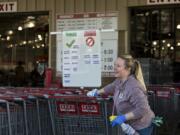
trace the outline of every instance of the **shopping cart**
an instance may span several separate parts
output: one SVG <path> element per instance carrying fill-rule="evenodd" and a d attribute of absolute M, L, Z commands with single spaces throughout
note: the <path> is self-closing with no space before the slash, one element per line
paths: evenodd
<path fill-rule="evenodd" d="M 1 90 L 0 98 L 1 114 L 0 112 L 1 117 L 1 121 L 2 123 L 0 124 L 1 128 L 0 135 L 25 135 L 27 127 L 27 126 L 24 122 L 24 116 L 25 116 L 23 112 L 24 112 L 22 105 L 21 107 L 21 102 L 23 105 L 23 98 L 21 98 L 15 95 L 12 95 L 12 93 L 5 93 L 3 92 L 5 91 Z"/>
<path fill-rule="evenodd" d="M 46 97 L 47 90 L 46 89 L 38 88 L 27 88 L 23 90 L 23 93 L 27 92 L 26 93 L 28 94 L 28 98 L 26 101 L 27 119 L 28 128 L 29 132 L 30 135 L 54 135 L 52 125 L 50 108 L 48 99 Z"/>
<path fill-rule="evenodd" d="M 174 135 L 179 134 L 180 134 L 180 86 L 178 86 L 177 88 L 176 86 L 174 97 L 174 103 L 175 117 L 175 122 L 176 120 L 174 131 Z"/>
<path fill-rule="evenodd" d="M 51 99 L 53 115 L 55 124 L 54 124 L 56 132 L 57 135 L 108 135 L 113 134 L 112 131 L 113 131 L 109 125 L 108 116 L 110 116 L 110 113 L 112 109 L 112 102 L 109 102 L 109 98 L 91 98 L 87 97 L 84 95 L 66 95 L 60 94 L 62 95 L 49 97 Z"/>
<path fill-rule="evenodd" d="M 175 119 L 174 102 L 174 91 L 175 89 L 171 86 L 167 86 L 156 85 L 148 87 L 149 90 L 154 92 L 155 94 L 154 107 L 153 111 L 154 110 L 156 116 L 160 116 L 163 117 L 164 124 L 157 130 L 157 134 L 160 134 L 173 135 L 174 129 Z"/>
<path fill-rule="evenodd" d="M 147 91 L 148 101 L 150 106 L 153 111 L 155 111 L 155 100 L 156 96 L 155 98 L 155 92 L 151 90 L 149 90 Z"/>
<path fill-rule="evenodd" d="M 54 135 L 53 132 L 51 117 L 49 102 L 45 97 L 46 92 L 41 89 L 20 88 L 0 88 L 0 135 Z"/>

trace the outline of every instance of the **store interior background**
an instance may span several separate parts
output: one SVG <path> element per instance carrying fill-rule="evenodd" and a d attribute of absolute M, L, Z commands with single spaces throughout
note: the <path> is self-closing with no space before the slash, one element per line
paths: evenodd
<path fill-rule="evenodd" d="M 130 51 L 133 56 L 139 59 L 142 65 L 145 80 L 146 84 L 167 84 L 180 82 L 180 24 L 180 18 L 178 15 L 180 9 L 177 7 L 168 8 L 164 7 L 157 9 L 158 8 L 136 7 L 134 8 L 130 8 L 129 12 L 130 14 L 129 28 L 130 34 Z M 25 70 L 26 77 L 24 86 L 32 85 L 29 78 L 30 74 L 33 69 L 35 65 L 39 65 L 39 71 L 42 77 L 41 84 L 37 86 L 43 86 L 43 82 L 44 76 L 43 71 L 48 65 L 49 27 L 49 12 L 42 11 L 40 12 L 29 12 L 7 13 L 1 13 L 0 16 L 1 21 L 0 24 L 0 83 L 1 86 L 17 86 L 14 78 L 14 70 L 20 60 L 21 61 Z"/>
<path fill-rule="evenodd" d="M 44 73 L 44 69 L 47 67 L 48 59 L 49 27 L 49 23 L 48 19 L 49 17 L 48 12 L 24 12 L 20 13 L 1 13 L 0 16 L 0 72 L 0 85 L 3 86 L 20 86 L 18 85 L 17 85 L 15 73 L 15 69 L 18 63 L 21 62 L 25 72 L 23 84 L 22 86 L 27 86 L 32 85 L 31 78 L 31 73 L 36 66 L 41 78 L 39 81 L 38 86 L 43 86 Z"/>
<path fill-rule="evenodd" d="M 176 83 L 180 82 L 180 25 L 180 19 L 179 14 L 180 10 L 179 6 L 169 7 L 164 6 L 160 8 L 151 7 L 147 8 L 143 7 L 136 8 L 132 8 L 130 14 L 131 21 L 130 22 L 131 35 L 130 37 L 131 53 L 136 57 L 140 58 L 143 67 L 144 73 L 144 77 L 147 84 L 163 84 L 167 85 L 171 83 Z"/>

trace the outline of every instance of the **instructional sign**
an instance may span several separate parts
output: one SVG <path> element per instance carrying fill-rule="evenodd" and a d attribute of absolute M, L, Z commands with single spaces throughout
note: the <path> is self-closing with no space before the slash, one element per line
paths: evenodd
<path fill-rule="evenodd" d="M 118 16 L 117 12 L 113 12 L 111 13 L 84 13 L 86 14 L 81 13 L 77 14 L 61 15 L 57 15 L 57 29 L 62 31 L 71 30 L 81 30 L 98 29 L 118 29 L 118 20 L 117 16 Z"/>
<path fill-rule="evenodd" d="M 102 39 L 101 49 L 102 65 L 101 63 L 102 67 L 102 75 L 105 77 L 110 77 L 114 76 L 114 63 L 117 58 L 118 42 L 118 32 L 116 31 L 114 32 L 105 32 L 101 33 Z"/>
<path fill-rule="evenodd" d="M 118 31 L 116 31 L 118 28 L 118 13 L 116 12 L 110 12 L 108 13 L 91 13 L 77 14 L 73 14 L 63 15 L 57 14 L 56 21 L 56 32 L 58 32 L 56 40 L 57 40 L 56 55 L 56 76 L 62 76 L 62 38 L 63 40 L 62 33 L 63 31 L 80 30 L 85 30 L 89 29 L 93 30 L 100 29 L 101 41 L 101 68 L 102 76 L 105 77 L 110 77 L 114 76 L 114 62 L 117 57 L 118 49 Z M 91 36 L 86 38 L 85 42 L 90 48 L 90 46 L 94 46 L 95 42 L 95 41 Z"/>
<path fill-rule="evenodd" d="M 101 86 L 101 45 L 100 34 L 99 30 L 89 30 L 85 31 L 64 31 L 62 40 L 63 44 L 63 72 L 63 86 L 72 87 L 96 87 Z"/>

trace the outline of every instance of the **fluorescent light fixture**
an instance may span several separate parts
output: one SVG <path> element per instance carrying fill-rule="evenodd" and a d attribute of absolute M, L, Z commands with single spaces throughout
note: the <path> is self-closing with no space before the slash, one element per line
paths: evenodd
<path fill-rule="evenodd" d="M 153 45 L 157 45 L 157 42 L 155 41 L 153 41 Z"/>
<path fill-rule="evenodd" d="M 26 18 L 31 19 L 35 19 L 35 17 L 33 16 L 29 16 Z"/>
<path fill-rule="evenodd" d="M 41 41 L 42 41 L 42 37 L 39 33 L 38 35 L 38 39 Z"/>
<path fill-rule="evenodd" d="M 22 26 L 19 26 L 18 29 L 20 31 L 22 31 L 23 27 L 22 29 Z"/>
<path fill-rule="evenodd" d="M 35 27 L 35 22 L 34 21 L 30 21 L 27 25 L 28 28 L 32 28 Z"/>
<path fill-rule="evenodd" d="M 8 32 L 9 35 L 12 35 L 13 33 L 12 29 L 11 31 L 10 29 Z"/>
<path fill-rule="evenodd" d="M 180 42 L 179 43 L 178 41 L 177 46 L 180 46 Z"/>
<path fill-rule="evenodd" d="M 7 36 L 6 40 L 7 39 L 8 42 L 10 40 L 10 36 Z"/>
<path fill-rule="evenodd" d="M 176 28 L 179 29 L 180 29 L 180 24 L 178 24 Z"/>
<path fill-rule="evenodd" d="M 23 41 L 24 46 L 26 44 L 28 43 L 25 41 Z"/>
<path fill-rule="evenodd" d="M 43 44 L 40 45 L 43 47 L 45 47 L 45 45 Z"/>
<path fill-rule="evenodd" d="M 166 41 L 167 40 L 162 40 L 162 43 L 165 43 Z"/>
<path fill-rule="evenodd" d="M 33 41 L 29 40 L 28 42 L 29 44 L 33 43 Z"/>
<path fill-rule="evenodd" d="M 167 47 L 170 47 L 172 45 L 169 43 L 168 42 Z"/>

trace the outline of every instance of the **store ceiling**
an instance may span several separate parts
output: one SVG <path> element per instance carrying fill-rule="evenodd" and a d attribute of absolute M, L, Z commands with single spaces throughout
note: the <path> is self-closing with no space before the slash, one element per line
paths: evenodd
<path fill-rule="evenodd" d="M 31 22 L 35 23 L 35 27 L 29 28 L 28 36 L 30 37 L 34 35 L 34 33 L 39 32 L 47 32 L 48 30 L 48 23 L 49 25 L 48 16 L 48 12 L 35 12 L 37 13 L 31 12 L 25 12 L 21 13 L 1 13 L 0 16 L 0 37 L 2 38 L 6 38 L 8 35 L 8 31 L 11 30 L 14 32 L 12 36 L 15 38 L 21 38 L 21 35 L 25 33 L 21 32 L 21 34 L 18 30 L 18 27 L 21 26 L 22 26 L 23 30 L 21 31 L 24 31 L 28 29 L 27 24 Z M 18 33 L 18 37 L 17 35 Z M 17 39 L 13 39 L 15 40 Z"/>

